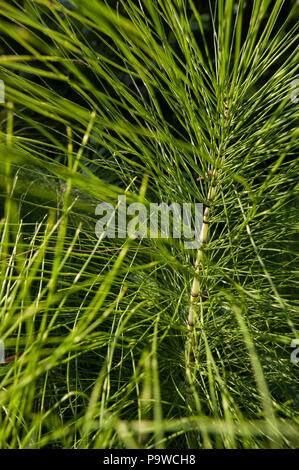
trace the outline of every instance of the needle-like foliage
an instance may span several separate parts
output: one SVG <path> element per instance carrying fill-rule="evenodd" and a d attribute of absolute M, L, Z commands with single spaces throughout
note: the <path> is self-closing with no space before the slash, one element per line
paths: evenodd
<path fill-rule="evenodd" d="M 298 65 L 297 2 L 280 0 L 222 0 L 202 2 L 194 0 L 0 0 L 0 76 L 5 88 L 5 100 L 0 106 L 0 180 L 1 202 L 0 243 L 0 338 L 5 347 L 5 362 L 0 365 L 0 448 L 62 448 L 261 448 L 298 446 L 298 393 L 296 389 L 296 354 L 291 355 L 296 334 L 296 199 L 298 180 L 296 155 L 298 112 L 296 89 Z M 95 207 L 102 200 L 116 206 L 119 195 L 126 195 L 128 202 L 202 203 L 205 209 L 200 249 L 189 250 L 181 240 L 169 238 L 97 238 Z"/>

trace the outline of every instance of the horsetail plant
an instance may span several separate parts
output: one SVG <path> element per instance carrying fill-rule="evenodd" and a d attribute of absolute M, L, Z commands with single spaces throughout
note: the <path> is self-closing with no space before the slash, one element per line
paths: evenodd
<path fill-rule="evenodd" d="M 5 86 L 5 102 L 0 103 L 0 380 L 0 448 L 154 448 L 294 448 L 298 446 L 298 403 L 296 367 L 291 345 L 296 343 L 296 226 L 298 110 L 294 86 L 298 72 L 298 2 L 291 0 L 211 0 L 199 3 L 193 0 L 0 0 L 0 78 Z M 138 236 L 137 210 L 126 214 L 125 236 L 108 237 L 108 230 L 97 236 L 97 206 L 103 203 L 111 209 L 106 226 L 116 217 L 120 196 L 139 207 L 203 204 L 204 209 L 199 248 L 187 249 L 180 237 Z"/>

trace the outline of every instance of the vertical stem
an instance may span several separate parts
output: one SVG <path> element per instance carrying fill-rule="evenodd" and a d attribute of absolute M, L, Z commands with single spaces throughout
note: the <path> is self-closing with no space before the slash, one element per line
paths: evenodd
<path fill-rule="evenodd" d="M 5 198 L 4 212 L 3 229 L 2 237 L 0 241 L 0 257 L 2 262 L 2 266 L 0 271 L 1 277 L 1 286 L 3 289 L 7 280 L 7 270 L 9 265 L 9 261 L 5 263 L 9 256 L 9 248 L 11 225 L 11 220 L 13 211 L 12 208 L 11 191 L 12 193 L 11 168 L 11 162 L 9 156 L 4 163 L 4 173 L 5 189 L 6 193 Z M 14 107 L 12 102 L 7 103 L 7 109 L 6 142 L 6 148 L 9 149 L 12 147 L 13 139 L 13 129 L 14 113 L 13 111 Z"/>
<path fill-rule="evenodd" d="M 197 300 L 199 296 L 200 287 L 198 275 L 202 268 L 203 260 L 203 250 L 207 242 L 208 229 L 210 212 L 215 193 L 215 181 L 218 175 L 216 168 L 216 161 L 213 173 L 210 171 L 211 182 L 208 194 L 208 205 L 205 207 L 200 237 L 200 248 L 198 249 L 195 267 L 195 273 L 192 284 L 190 299 L 190 306 L 187 324 L 188 332 L 186 352 L 186 378 L 185 382 L 186 390 L 186 403 L 191 410 L 195 405 L 197 409 L 201 409 L 194 383 L 192 376 L 191 363 L 194 362 L 193 345 L 192 339 L 195 337 L 192 334 L 196 316 L 196 311 L 198 304 Z M 205 430 L 203 434 L 204 441 L 207 447 L 210 447 L 210 441 Z M 191 433 L 190 439 L 194 442 L 194 437 Z"/>
<path fill-rule="evenodd" d="M 188 330 L 191 331 L 193 330 L 196 313 L 197 299 L 199 295 L 199 284 L 198 275 L 202 268 L 203 249 L 206 246 L 207 240 L 209 219 L 211 207 L 214 197 L 215 191 L 215 187 L 214 180 L 217 175 L 217 171 L 215 169 L 214 171 L 211 184 L 208 195 L 208 204 L 205 208 L 204 212 L 202 228 L 201 227 L 200 241 L 201 245 L 197 252 L 197 256 L 195 266 L 195 274 L 192 285 L 190 299 L 190 305 L 188 318 L 187 325 Z"/>

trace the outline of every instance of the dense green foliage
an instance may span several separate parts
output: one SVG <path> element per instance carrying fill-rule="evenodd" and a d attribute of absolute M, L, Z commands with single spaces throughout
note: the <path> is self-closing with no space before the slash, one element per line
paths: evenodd
<path fill-rule="evenodd" d="M 297 170 L 296 153 L 298 110 L 292 89 L 298 68 L 297 2 L 261 0 L 250 1 L 144 0 L 20 0 L 0 1 L 0 77 L 5 83 L 5 102 L 0 105 L 0 170 L 1 206 L 0 337 L 5 345 L 6 362 L 0 365 L 0 448 L 121 448 L 125 447 L 230 448 L 298 447 L 298 393 L 296 389 L 297 365 L 291 361 L 291 343 L 296 337 L 295 266 Z M 216 186 L 210 216 L 207 242 L 202 248 L 202 270 L 195 272 L 196 250 L 186 250 L 181 240 L 157 238 L 97 239 L 95 207 L 102 200 L 116 205 L 117 196 L 126 193 L 128 201 L 209 204 L 210 173 Z M 187 330 L 192 278 L 198 279 L 201 293 L 195 303 L 194 328 Z"/>

